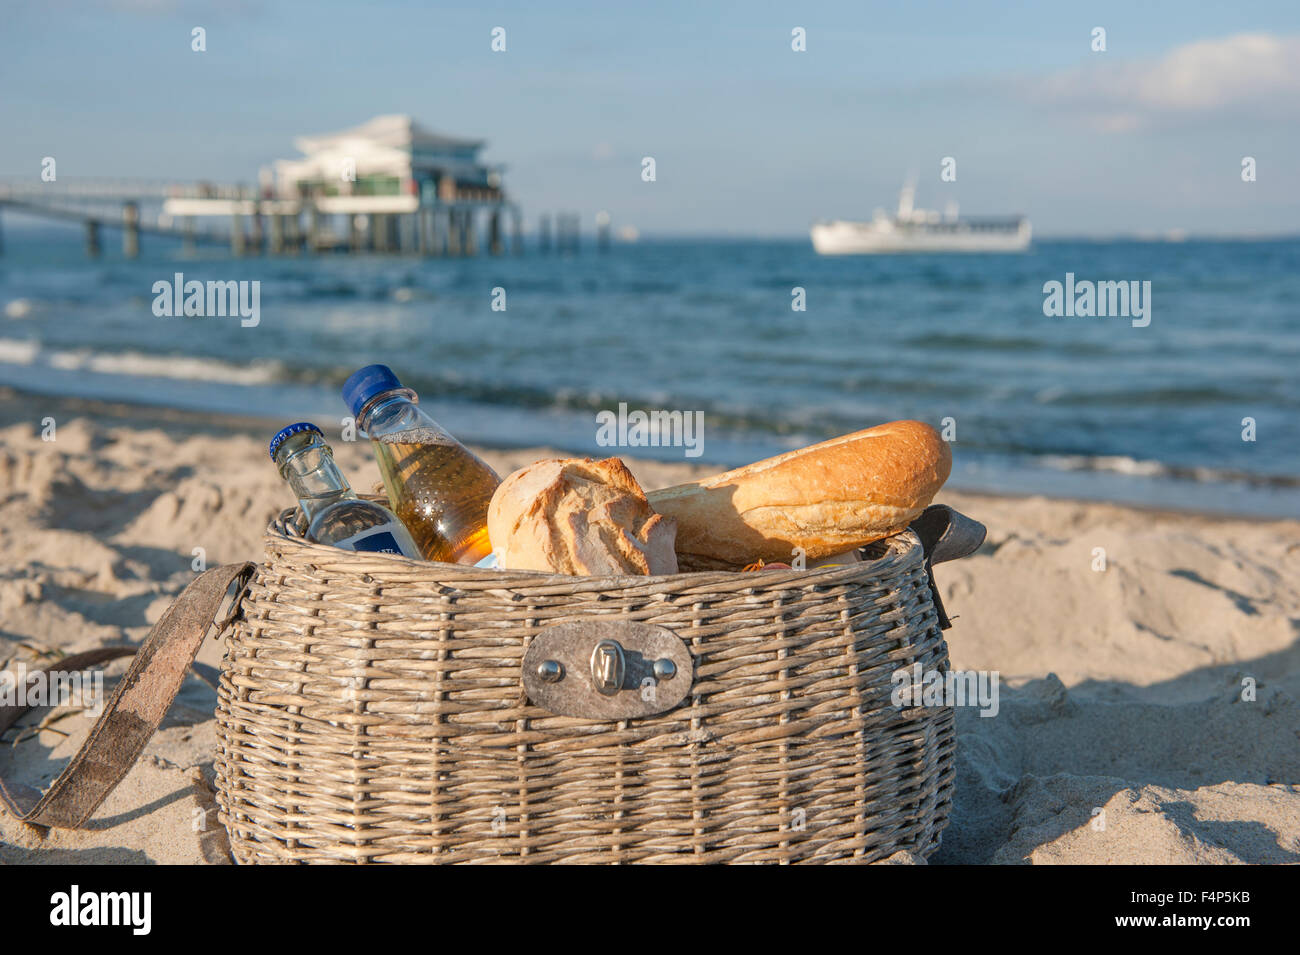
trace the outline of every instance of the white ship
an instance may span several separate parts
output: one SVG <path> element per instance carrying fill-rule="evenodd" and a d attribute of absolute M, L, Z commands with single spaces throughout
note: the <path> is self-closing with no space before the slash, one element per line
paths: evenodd
<path fill-rule="evenodd" d="M 878 209 L 870 222 L 838 220 L 818 222 L 811 227 L 811 239 L 816 252 L 825 255 L 900 253 L 915 252 L 1022 252 L 1030 245 L 1031 223 L 1023 216 L 998 219 L 959 219 L 956 204 L 950 205 L 946 213 L 913 208 L 914 186 L 909 183 L 902 188 L 896 214 L 892 217 Z"/>

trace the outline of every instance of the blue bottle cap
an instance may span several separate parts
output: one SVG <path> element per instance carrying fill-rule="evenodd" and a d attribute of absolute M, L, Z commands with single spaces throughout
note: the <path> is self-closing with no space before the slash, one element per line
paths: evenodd
<path fill-rule="evenodd" d="M 299 422 L 288 426 L 278 431 L 271 441 L 269 447 L 270 457 L 274 460 L 278 450 L 285 440 L 296 434 L 307 432 L 312 432 L 323 437 L 323 432 L 316 426 L 309 422 Z"/>
<path fill-rule="evenodd" d="M 350 376 L 344 384 L 342 390 L 343 399 L 355 417 L 369 400 L 382 392 L 403 387 L 400 381 L 388 366 L 381 364 L 372 364 L 359 369 Z"/>

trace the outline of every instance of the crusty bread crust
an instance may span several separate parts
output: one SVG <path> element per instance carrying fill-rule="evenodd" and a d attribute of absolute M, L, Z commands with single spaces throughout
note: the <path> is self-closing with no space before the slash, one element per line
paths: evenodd
<path fill-rule="evenodd" d="M 656 511 L 677 520 L 676 550 L 682 570 L 740 566 L 756 560 L 789 562 L 795 547 L 803 548 L 808 561 L 834 555 L 901 531 L 931 502 L 951 471 L 951 450 L 930 425 L 915 421 L 897 421 L 850 434 L 698 481 L 649 493 L 648 499 Z"/>
<path fill-rule="evenodd" d="M 672 519 L 654 513 L 637 481 L 619 458 L 596 461 L 589 459 L 553 459 L 540 461 L 509 476 L 498 488 L 488 508 L 488 533 L 503 569 L 536 570 L 576 575 L 607 574 L 664 574 L 677 572 Z"/>

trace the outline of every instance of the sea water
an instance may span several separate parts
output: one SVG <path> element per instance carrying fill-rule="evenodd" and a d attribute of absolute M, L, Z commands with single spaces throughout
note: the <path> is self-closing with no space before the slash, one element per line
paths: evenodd
<path fill-rule="evenodd" d="M 0 383 L 32 392 L 138 401 L 210 412 L 266 413 L 342 422 L 338 386 L 360 362 L 390 362 L 440 422 L 465 442 L 557 447 L 578 454 L 646 456 L 726 467 L 887 420 L 912 417 L 929 422 L 953 442 L 953 487 L 1102 498 L 1161 506 L 1300 517 L 1300 241 L 1037 241 L 1026 255 L 818 257 L 805 240 L 651 241 L 570 255 L 436 259 L 338 255 L 233 259 L 217 248 L 185 259 L 179 244 L 146 236 L 140 260 L 124 261 L 110 241 L 101 260 L 87 261 L 78 229 L 24 229 L 7 213 L 4 252 L 0 257 Z M 151 286 L 179 272 L 188 280 L 260 282 L 260 322 L 251 328 L 230 317 L 156 317 Z M 1046 315 L 1044 286 L 1069 274 L 1095 282 L 1150 281 L 1149 324 L 1137 328 L 1129 318 Z M 598 442 L 598 414 L 622 404 L 632 411 L 702 413 L 697 457 L 672 444 L 614 448 Z"/>

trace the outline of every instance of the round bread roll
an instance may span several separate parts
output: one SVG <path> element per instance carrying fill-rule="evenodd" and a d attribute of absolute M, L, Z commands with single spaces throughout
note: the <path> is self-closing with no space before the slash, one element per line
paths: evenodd
<path fill-rule="evenodd" d="M 950 447 L 931 426 L 917 421 L 896 421 L 840 437 L 698 481 L 652 492 L 647 497 L 656 511 L 677 520 L 676 550 L 682 571 L 738 567 L 759 560 L 789 562 L 796 547 L 802 548 L 809 561 L 842 553 L 903 530 L 929 504 L 951 472 Z"/>
<path fill-rule="evenodd" d="M 639 485 L 620 459 L 612 458 L 596 461 L 586 458 L 542 460 L 512 474 L 497 488 L 488 510 L 488 534 L 503 570 L 535 570 L 574 575 L 671 574 L 679 570 L 674 550 L 675 522 L 654 512 Z"/>

